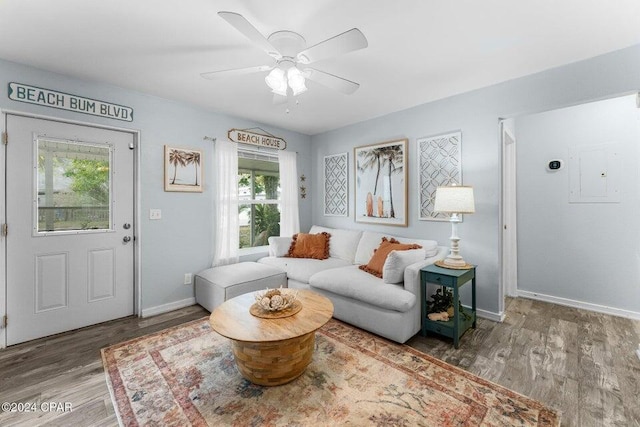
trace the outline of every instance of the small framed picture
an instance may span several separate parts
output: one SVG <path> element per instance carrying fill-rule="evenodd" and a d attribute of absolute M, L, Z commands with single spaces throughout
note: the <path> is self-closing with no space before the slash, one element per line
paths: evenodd
<path fill-rule="evenodd" d="M 202 151 L 193 149 L 173 147 L 166 145 L 164 147 L 164 190 L 175 192 L 203 192 L 203 175 L 202 171 L 203 167 Z"/>

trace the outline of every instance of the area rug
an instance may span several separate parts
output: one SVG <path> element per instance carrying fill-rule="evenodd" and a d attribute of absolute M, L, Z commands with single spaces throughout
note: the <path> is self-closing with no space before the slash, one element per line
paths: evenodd
<path fill-rule="evenodd" d="M 289 384 L 273 387 L 257 386 L 244 379 L 236 369 L 229 341 L 212 330 L 205 318 L 103 349 L 102 354 L 108 383 L 121 424 L 128 426 L 147 425 L 170 426 L 311 426 L 371 425 L 376 426 L 554 426 L 559 425 L 559 415 L 540 403 L 445 363 L 405 345 L 396 344 L 333 319 L 316 333 L 316 347 L 313 360 L 303 375 Z"/>

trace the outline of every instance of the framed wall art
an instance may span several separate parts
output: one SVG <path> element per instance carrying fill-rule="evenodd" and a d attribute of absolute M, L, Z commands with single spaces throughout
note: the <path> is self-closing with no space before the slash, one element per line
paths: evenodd
<path fill-rule="evenodd" d="M 164 190 L 178 192 L 203 192 L 202 174 L 203 162 L 202 151 L 192 149 L 172 147 L 165 144 L 164 149 Z"/>
<path fill-rule="evenodd" d="M 401 139 L 354 148 L 355 178 L 355 222 L 400 226 L 406 227 L 408 223 L 407 212 L 407 154 L 408 139 Z"/>
<path fill-rule="evenodd" d="M 338 154 L 324 156 L 324 216 L 337 216 L 344 217 L 348 216 L 348 153 L 342 153 Z"/>
<path fill-rule="evenodd" d="M 438 186 L 445 186 L 455 184 L 462 185 L 461 150 L 461 131 L 454 132 L 417 139 L 419 186 L 419 220 L 448 221 L 449 217 L 442 213 L 434 212 L 435 193 Z"/>

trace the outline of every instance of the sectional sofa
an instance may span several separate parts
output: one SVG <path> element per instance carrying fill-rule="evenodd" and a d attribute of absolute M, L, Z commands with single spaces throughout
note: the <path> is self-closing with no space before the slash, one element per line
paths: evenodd
<path fill-rule="evenodd" d="M 313 226 L 309 233 L 330 233 L 329 259 L 286 258 L 292 239 L 287 237 L 270 237 L 269 242 L 269 256 L 259 259 L 259 263 L 279 268 L 287 273 L 288 288 L 310 289 L 328 297 L 334 303 L 334 317 L 338 319 L 397 342 L 404 343 L 421 329 L 420 278 L 420 269 L 446 256 L 448 249 L 438 245 L 436 241 L 401 237 L 376 232 L 339 229 Z M 403 243 L 416 243 L 422 246 L 422 250 L 392 252 L 385 263 L 383 279 L 359 269 L 359 265 L 367 264 L 380 244 L 383 237 L 394 238 Z"/>

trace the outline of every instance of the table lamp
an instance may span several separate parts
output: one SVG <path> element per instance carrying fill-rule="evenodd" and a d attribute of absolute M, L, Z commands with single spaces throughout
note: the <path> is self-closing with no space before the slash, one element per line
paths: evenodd
<path fill-rule="evenodd" d="M 434 208 L 435 212 L 450 214 L 450 220 L 452 227 L 450 254 L 442 261 L 437 261 L 436 264 L 442 267 L 458 269 L 470 268 L 472 266 L 467 264 L 459 253 L 459 243 L 460 239 L 457 233 L 457 225 L 460 221 L 459 214 L 469 214 L 475 212 L 473 188 L 469 186 L 461 186 L 453 185 L 449 186 L 438 187 L 436 190 Z"/>

